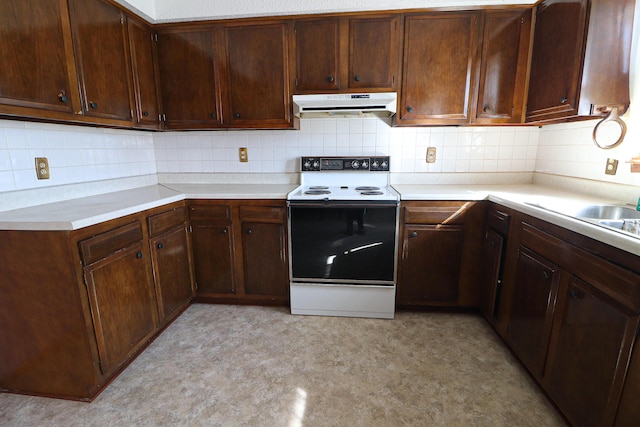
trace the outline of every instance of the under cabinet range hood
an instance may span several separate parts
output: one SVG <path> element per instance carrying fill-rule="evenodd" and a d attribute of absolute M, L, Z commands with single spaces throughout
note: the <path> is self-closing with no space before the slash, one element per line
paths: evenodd
<path fill-rule="evenodd" d="M 293 98 L 294 113 L 297 117 L 306 118 L 347 117 L 373 115 L 383 117 L 391 117 L 396 113 L 397 97 L 397 93 L 393 92 L 385 92 L 383 93 L 360 93 L 338 94 L 326 94 L 294 95 Z"/>

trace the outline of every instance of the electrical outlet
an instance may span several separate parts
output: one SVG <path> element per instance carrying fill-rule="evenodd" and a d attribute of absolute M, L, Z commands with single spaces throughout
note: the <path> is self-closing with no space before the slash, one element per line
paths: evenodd
<path fill-rule="evenodd" d="M 436 147 L 429 147 L 427 148 L 426 157 L 426 162 L 429 163 L 435 163 L 436 159 Z"/>
<path fill-rule="evenodd" d="M 617 171 L 618 164 L 618 160 L 609 158 L 608 157 L 606 165 L 605 174 L 610 175 L 615 175 Z"/>
<path fill-rule="evenodd" d="M 44 157 L 35 157 L 35 166 L 37 175 L 37 179 L 41 180 L 50 178 L 50 172 L 49 168 L 48 159 Z"/>
<path fill-rule="evenodd" d="M 239 161 L 242 162 L 248 162 L 248 152 L 246 147 L 241 147 L 243 148 L 239 148 Z"/>

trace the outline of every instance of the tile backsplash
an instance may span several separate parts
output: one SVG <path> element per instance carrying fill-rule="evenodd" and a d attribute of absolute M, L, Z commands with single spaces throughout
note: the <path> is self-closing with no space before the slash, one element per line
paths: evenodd
<path fill-rule="evenodd" d="M 0 192 L 41 188 L 50 186 L 156 174 L 187 173 L 230 173 L 263 174 L 293 173 L 298 171 L 298 160 L 301 155 L 352 156 L 377 154 L 392 156 L 392 172 L 437 174 L 466 173 L 538 172 L 640 186 L 640 174 L 631 174 L 625 161 L 638 154 L 638 145 L 632 131 L 620 147 L 610 150 L 597 149 L 591 141 L 591 133 L 596 122 L 592 121 L 536 127 L 428 127 L 392 128 L 387 121 L 376 118 L 302 119 L 300 131 L 211 131 L 158 133 L 0 120 Z M 34 157 L 49 157 L 52 179 L 38 181 L 35 176 Z M 619 159 L 618 174 L 614 176 L 604 175 L 605 163 L 608 157 Z M 437 147 L 436 162 L 428 165 L 425 160 L 427 147 Z M 238 159 L 239 147 L 247 147 L 249 162 L 241 163 Z"/>
<path fill-rule="evenodd" d="M 282 173 L 299 171 L 299 156 L 337 156 L 390 155 L 392 159 L 392 172 L 412 173 L 469 172 L 532 172 L 535 167 L 539 129 L 534 127 L 424 127 L 398 128 L 390 127 L 387 121 L 377 118 L 336 118 L 330 119 L 302 119 L 299 131 L 174 132 L 155 134 L 154 139 L 158 173 Z M 431 164 L 426 163 L 426 147 L 437 147 L 436 162 Z M 247 147 L 249 163 L 238 162 L 238 151 L 239 147 Z"/>
<path fill-rule="evenodd" d="M 74 126 L 0 120 L 0 192 L 28 189 L 109 179 L 153 174 L 157 173 L 152 133 L 147 132 L 130 131 Z M 35 170 L 35 157 L 48 157 L 51 177 L 47 180 L 37 180 Z"/>

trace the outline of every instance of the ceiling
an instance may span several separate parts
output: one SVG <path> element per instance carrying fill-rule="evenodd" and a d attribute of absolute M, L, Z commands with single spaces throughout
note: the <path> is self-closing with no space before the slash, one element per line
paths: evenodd
<path fill-rule="evenodd" d="M 154 23 L 214 19 L 221 19 L 260 16 L 266 16 L 287 15 L 374 10 L 386 10 L 439 7 L 465 7 L 489 5 L 535 4 L 537 0 L 384 0 L 309 0 L 305 1 L 295 0 L 274 0 L 270 1 L 258 0 L 183 0 L 179 1 L 171 0 L 114 0 Z"/>

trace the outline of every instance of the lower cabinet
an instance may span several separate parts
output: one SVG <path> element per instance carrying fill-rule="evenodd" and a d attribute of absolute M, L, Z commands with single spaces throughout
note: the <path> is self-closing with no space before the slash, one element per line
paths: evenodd
<path fill-rule="evenodd" d="M 470 202 L 430 202 L 411 201 L 402 204 L 397 293 L 397 306 L 407 308 L 421 306 L 477 306 L 476 284 L 468 279 L 476 264 L 476 251 L 480 250 L 481 241 L 476 222 L 481 205 Z"/>
<path fill-rule="evenodd" d="M 638 315 L 601 292 L 586 282 L 572 276 L 563 285 L 562 292 L 558 299 L 547 368 L 544 380 L 552 398 L 563 410 L 574 425 L 585 426 L 610 425 L 615 413 L 630 353 L 630 346 L 635 336 L 638 325 Z"/>
<path fill-rule="evenodd" d="M 547 351 L 551 321 L 550 313 L 552 313 L 559 281 L 559 269 L 554 264 L 525 248 L 521 248 L 518 256 L 517 273 L 511 303 L 511 312 L 509 325 L 507 329 L 507 337 L 511 346 L 531 372 L 541 376 Z"/>
<path fill-rule="evenodd" d="M 637 367 L 628 370 L 640 323 L 640 274 L 637 270 L 637 257 L 539 220 L 520 214 L 516 232 L 510 237 L 505 272 L 503 294 L 506 316 L 504 329 L 495 328 L 573 426 L 610 426 L 616 421 L 617 425 L 637 425 L 637 395 L 635 403 L 630 404 L 630 394 L 638 391 Z"/>
<path fill-rule="evenodd" d="M 184 206 L 179 206 L 175 208 L 147 217 L 150 237 L 149 244 L 153 264 L 154 280 L 156 287 L 157 304 L 161 327 L 165 325 L 187 307 L 194 295 L 194 289 L 192 275 L 190 248 L 186 225 L 186 210 Z"/>
<path fill-rule="evenodd" d="M 90 401 L 157 335 L 158 331 L 179 314 L 191 301 L 193 293 L 184 201 L 72 231 L 0 231 L 0 252 L 3 256 L 0 273 L 0 390 L 71 399 Z"/>
<path fill-rule="evenodd" d="M 195 280 L 197 285 L 197 297 L 199 301 L 208 302 L 287 305 L 289 299 L 287 247 L 286 240 L 286 206 L 284 201 L 276 200 L 199 200 L 189 202 L 189 215 L 194 253 Z"/>

